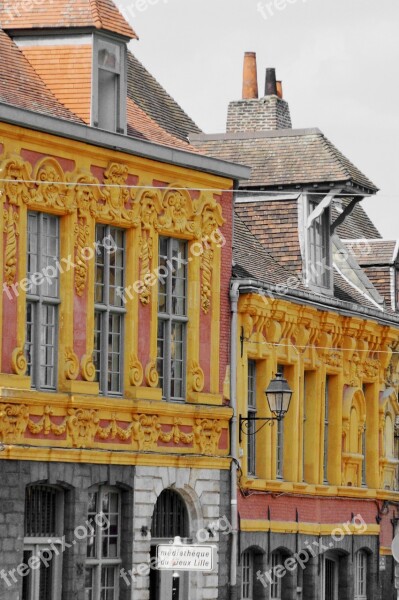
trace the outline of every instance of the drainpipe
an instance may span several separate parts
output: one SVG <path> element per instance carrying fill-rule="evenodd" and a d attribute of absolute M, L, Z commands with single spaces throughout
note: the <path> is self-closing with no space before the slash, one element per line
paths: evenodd
<path fill-rule="evenodd" d="M 232 459 L 231 466 L 231 495 L 230 499 L 231 515 L 231 552 L 230 575 L 230 600 L 235 600 L 238 598 L 237 579 L 238 555 L 238 520 L 237 491 L 238 487 L 237 482 L 237 466 L 239 463 L 238 453 L 237 416 L 238 409 L 237 402 L 237 380 L 236 376 L 237 368 L 237 339 L 238 329 L 237 324 L 238 316 L 237 311 L 239 295 L 239 289 L 241 285 L 248 286 L 260 286 L 253 279 L 246 279 L 245 280 L 233 281 L 230 288 L 231 320 L 230 359 L 230 405 L 233 410 L 233 415 L 230 424 L 231 454 Z"/>

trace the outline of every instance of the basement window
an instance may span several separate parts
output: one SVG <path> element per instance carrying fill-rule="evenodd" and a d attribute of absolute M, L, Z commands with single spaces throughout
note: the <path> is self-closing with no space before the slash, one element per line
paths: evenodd
<path fill-rule="evenodd" d="M 94 43 L 93 86 L 92 119 L 93 126 L 109 131 L 121 133 L 126 133 L 126 103 L 127 87 L 126 45 L 113 40 L 95 36 Z"/>

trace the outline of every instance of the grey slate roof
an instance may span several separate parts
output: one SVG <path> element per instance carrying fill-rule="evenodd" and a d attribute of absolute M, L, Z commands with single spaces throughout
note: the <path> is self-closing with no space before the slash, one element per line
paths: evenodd
<path fill-rule="evenodd" d="M 204 152 L 213 156 L 253 167 L 250 181 L 243 183 L 243 187 L 253 187 L 272 188 L 311 184 L 333 184 L 337 183 L 352 184 L 366 191 L 375 193 L 379 189 L 337 149 L 322 133 L 319 129 L 294 129 L 260 132 L 249 132 L 214 135 L 190 135 L 190 141 Z"/>
<path fill-rule="evenodd" d="M 341 239 L 380 239 L 381 235 L 376 227 L 367 214 L 361 203 L 357 203 L 352 213 L 345 218 L 344 222 L 339 225 L 336 232 Z M 339 215 L 339 214 L 334 205 L 332 207 L 332 223 Z M 342 203 L 344 208 L 349 202 L 349 200 L 343 198 Z"/>
<path fill-rule="evenodd" d="M 134 55 L 128 52 L 128 82 L 127 86 L 128 96 L 134 102 L 148 115 L 169 133 L 187 142 L 188 134 L 197 134 L 202 131 L 194 122 L 146 69 Z"/>

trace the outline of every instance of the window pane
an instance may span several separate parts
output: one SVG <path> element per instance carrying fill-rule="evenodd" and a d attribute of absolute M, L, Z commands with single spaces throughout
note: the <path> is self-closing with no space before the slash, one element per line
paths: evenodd
<path fill-rule="evenodd" d="M 120 71 L 121 49 L 119 45 L 113 44 L 104 40 L 98 40 L 98 66 L 107 69 L 111 69 L 115 71 Z"/>
<path fill-rule="evenodd" d="M 183 323 L 172 323 L 170 344 L 171 360 L 170 382 L 171 386 L 171 398 L 176 399 L 183 399 L 183 363 L 184 349 L 183 345 L 184 341 L 184 330 L 185 328 Z"/>
<path fill-rule="evenodd" d="M 248 412 L 247 417 L 250 419 L 256 418 L 256 362 L 251 359 L 248 363 Z M 256 472 L 256 436 L 255 432 L 256 426 L 256 421 L 248 421 L 247 454 L 247 465 L 248 473 L 254 475 Z"/>
<path fill-rule="evenodd" d="M 30 486 L 26 489 L 25 498 L 25 536 L 32 537 L 53 537 L 57 535 L 56 526 L 56 490 L 48 486 L 42 485 Z"/>
<path fill-rule="evenodd" d="M 115 567 L 104 567 L 101 572 L 101 597 L 100 595 L 101 600 L 114 600 L 115 596 Z"/>
<path fill-rule="evenodd" d="M 86 568 L 85 575 L 85 600 L 94 600 L 94 590 L 93 581 L 94 569 L 89 567 L 90 568 Z"/>
<path fill-rule="evenodd" d="M 165 334 L 166 322 L 159 319 L 158 324 L 157 351 L 157 370 L 159 377 L 159 386 L 163 391 L 165 396 L 164 383 L 164 360 L 165 338 Z"/>
<path fill-rule="evenodd" d="M 87 540 L 87 557 L 95 557 L 97 552 L 96 545 L 96 524 L 95 519 L 97 512 L 97 493 L 89 493 L 88 514 L 88 520 L 90 524 L 89 533 Z"/>
<path fill-rule="evenodd" d="M 56 320 L 57 307 L 53 305 L 42 305 L 40 313 L 41 317 L 40 332 L 40 384 L 42 388 L 55 388 L 56 350 L 56 334 L 57 318 Z"/>
<path fill-rule="evenodd" d="M 25 354 L 27 361 L 27 375 L 33 377 L 32 365 L 34 360 L 33 354 L 34 352 L 33 337 L 34 339 L 34 304 L 27 301 L 26 331 L 26 335 Z M 34 377 L 32 381 L 33 388 L 36 384 Z"/>
<path fill-rule="evenodd" d="M 102 313 L 96 310 L 94 320 L 94 345 L 93 358 L 96 370 L 96 381 L 101 382 L 100 374 L 101 370 L 101 362 L 102 340 Z"/>
<path fill-rule="evenodd" d="M 98 97 L 98 126 L 102 129 L 110 131 L 116 131 L 116 125 L 118 118 L 118 110 L 119 98 L 118 100 L 119 75 L 110 71 L 99 69 L 98 74 L 99 84 Z"/>

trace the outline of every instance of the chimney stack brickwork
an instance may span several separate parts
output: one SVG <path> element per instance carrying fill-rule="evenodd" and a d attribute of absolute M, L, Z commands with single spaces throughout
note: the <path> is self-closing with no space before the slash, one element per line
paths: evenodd
<path fill-rule="evenodd" d="M 226 133 L 234 133 L 264 131 L 292 128 L 289 106 L 286 101 L 274 95 L 270 95 L 257 100 L 244 100 L 234 101 L 229 104 L 228 111 Z"/>

